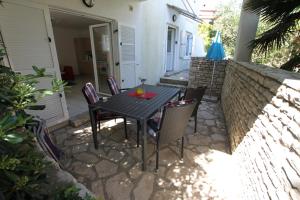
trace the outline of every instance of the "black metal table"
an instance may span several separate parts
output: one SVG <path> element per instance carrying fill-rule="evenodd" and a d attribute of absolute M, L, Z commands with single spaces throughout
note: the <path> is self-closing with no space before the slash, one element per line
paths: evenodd
<path fill-rule="evenodd" d="M 127 91 L 113 96 L 106 101 L 100 101 L 95 104 L 89 106 L 89 110 L 91 122 L 94 144 L 96 149 L 98 149 L 97 133 L 96 120 L 96 115 L 97 111 L 102 110 L 113 112 L 120 115 L 138 120 L 141 124 L 142 140 L 142 167 L 144 171 L 146 168 L 146 163 L 147 141 L 147 121 L 168 102 L 173 98 L 177 96 L 180 97 L 180 89 L 177 88 L 160 86 L 144 85 L 146 92 L 152 92 L 156 93 L 156 96 L 148 100 L 130 96 L 127 94 L 136 90 L 136 88 L 133 88 Z"/>

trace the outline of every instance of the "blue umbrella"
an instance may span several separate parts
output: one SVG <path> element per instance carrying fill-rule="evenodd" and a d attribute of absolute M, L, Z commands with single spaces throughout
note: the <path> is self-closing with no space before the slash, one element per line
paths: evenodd
<path fill-rule="evenodd" d="M 210 93 L 210 97 L 211 95 L 211 91 L 213 83 L 214 76 L 215 70 L 215 61 L 218 61 L 223 60 L 225 58 L 225 54 L 221 39 L 221 32 L 219 31 L 218 30 L 213 41 L 208 51 L 206 58 L 209 60 L 210 60 L 214 61 L 213 71 L 211 80 Z"/>

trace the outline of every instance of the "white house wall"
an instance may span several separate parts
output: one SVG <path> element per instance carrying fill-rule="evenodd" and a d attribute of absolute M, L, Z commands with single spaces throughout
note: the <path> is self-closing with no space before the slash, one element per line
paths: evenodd
<path fill-rule="evenodd" d="M 166 71 L 166 56 L 167 34 L 167 29 L 168 25 L 174 26 L 177 30 L 177 34 L 175 40 L 177 43 L 175 46 L 175 64 L 174 69 L 175 71 L 185 69 L 189 67 L 189 59 L 184 59 L 180 57 L 180 31 L 187 31 L 193 34 L 193 56 L 204 56 L 204 49 L 202 40 L 198 34 L 197 24 L 198 23 L 184 16 L 179 14 L 172 9 L 168 8 L 167 4 L 173 5 L 181 8 L 187 10 L 181 0 L 148 0 L 143 3 L 143 13 L 144 11 L 143 20 L 144 18 L 143 29 L 144 33 L 142 43 L 143 49 L 142 56 L 144 60 L 144 67 L 145 71 L 141 74 L 148 78 L 148 82 L 152 84 L 156 84 L 161 76 L 163 76 Z M 174 23 L 172 19 L 173 14 L 176 14 L 177 19 Z M 193 4 L 195 11 L 199 10 Z M 192 12 L 191 10 L 188 11 Z"/>
<path fill-rule="evenodd" d="M 175 66 L 174 70 L 179 70 L 188 68 L 189 64 L 189 60 L 187 59 L 180 58 L 179 52 L 180 46 L 180 31 L 187 31 L 193 33 L 193 56 L 203 56 L 203 44 L 202 40 L 197 33 L 197 22 L 180 15 L 175 11 L 167 7 L 167 4 L 175 5 L 190 12 L 192 12 L 186 3 L 187 9 L 181 0 L 149 0 L 145 1 L 127 0 L 97 0 L 95 6 L 91 8 L 84 6 L 81 0 L 29 0 L 31 1 L 48 5 L 50 7 L 65 9 L 76 11 L 110 19 L 117 20 L 118 24 L 122 24 L 136 28 L 136 80 L 139 84 L 139 77 L 146 77 L 149 84 L 156 84 L 161 76 L 165 74 L 167 30 L 167 23 L 172 24 L 178 28 L 178 32 L 176 38 L 178 42 L 176 46 L 175 57 Z M 196 1 L 189 1 L 195 12 L 199 11 Z M 177 19 L 175 23 L 172 20 L 173 13 L 177 15 Z M 131 6 L 133 9 L 129 10 Z"/>
<path fill-rule="evenodd" d="M 86 7 L 81 0 L 18 0 L 18 1 L 32 3 L 46 7 L 49 9 L 60 9 L 100 17 L 117 21 L 118 25 L 123 25 L 135 28 L 135 61 L 136 83 L 139 83 L 139 78 L 143 77 L 147 78 L 147 83 L 152 84 L 158 83 L 160 77 L 164 75 L 165 71 L 166 55 L 167 28 L 168 24 L 174 26 L 177 30 L 176 40 L 177 42 L 175 54 L 175 70 L 179 70 L 188 67 L 188 60 L 180 58 L 179 52 L 180 42 L 180 31 L 187 31 L 193 34 L 193 43 L 194 49 L 193 54 L 196 55 L 201 56 L 203 47 L 203 44 L 199 45 L 194 41 L 201 41 L 201 38 L 197 38 L 197 23 L 179 14 L 175 11 L 167 7 L 167 4 L 171 4 L 181 8 L 186 9 L 181 0 L 148 0 L 144 1 L 130 0 L 96 0 L 95 6 L 91 8 Z M 173 23 L 172 16 L 175 12 L 177 16 L 177 20 Z M 118 73 L 121 69 L 115 69 Z M 16 0 L 7 0 L 17 2 Z M 191 1 L 192 5 L 195 1 Z M 195 10 L 200 10 L 196 8 Z"/>
<path fill-rule="evenodd" d="M 78 31 L 77 29 L 58 27 L 53 27 L 53 29 L 55 40 L 56 48 L 58 56 L 58 58 L 60 66 L 60 70 L 62 71 L 64 66 L 72 66 L 74 70 L 74 74 L 78 76 L 79 72 L 76 54 L 75 49 L 74 39 L 78 37 L 79 37 Z"/>
<path fill-rule="evenodd" d="M 141 56 L 141 52 L 142 28 L 140 28 L 142 23 L 142 15 L 143 17 L 142 6 L 143 2 L 135 0 L 95 0 L 96 4 L 91 8 L 86 7 L 81 0 L 26 0 L 29 1 L 48 5 L 50 9 L 51 8 L 56 8 L 65 10 L 76 11 L 83 13 L 100 17 L 103 17 L 108 19 L 112 19 L 117 21 L 119 25 L 124 25 L 136 28 L 136 69 L 137 72 L 143 71 L 143 62 Z M 138 79 L 139 75 L 137 73 L 136 78 Z M 120 71 L 120 69 L 115 69 L 116 71 Z M 130 7 L 134 8 L 131 11 Z"/>

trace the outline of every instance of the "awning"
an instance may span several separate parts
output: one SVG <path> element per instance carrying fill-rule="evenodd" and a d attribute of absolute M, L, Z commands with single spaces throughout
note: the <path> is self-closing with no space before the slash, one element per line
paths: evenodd
<path fill-rule="evenodd" d="M 183 9 L 173 5 L 167 4 L 168 7 L 176 11 L 180 14 L 193 20 L 199 23 L 200 23 L 204 22 L 195 14 Z"/>

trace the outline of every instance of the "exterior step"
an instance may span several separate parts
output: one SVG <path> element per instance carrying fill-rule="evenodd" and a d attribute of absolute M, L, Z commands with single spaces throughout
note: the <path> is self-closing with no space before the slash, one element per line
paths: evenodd
<path fill-rule="evenodd" d="M 90 121 L 90 117 L 88 112 L 83 112 L 85 113 L 80 114 L 69 119 L 69 124 L 73 127 L 78 127 Z"/>
<path fill-rule="evenodd" d="M 175 87 L 185 89 L 186 87 L 186 86 L 178 84 L 175 84 L 161 83 L 156 84 L 159 86 Z"/>
<path fill-rule="evenodd" d="M 160 83 L 174 85 L 181 85 L 186 87 L 188 84 L 188 80 L 173 79 L 171 78 L 164 77 L 160 78 Z"/>
<path fill-rule="evenodd" d="M 215 103 L 219 101 L 219 98 L 214 96 L 212 96 L 204 95 L 202 99 L 203 101 Z"/>

